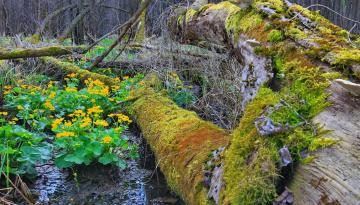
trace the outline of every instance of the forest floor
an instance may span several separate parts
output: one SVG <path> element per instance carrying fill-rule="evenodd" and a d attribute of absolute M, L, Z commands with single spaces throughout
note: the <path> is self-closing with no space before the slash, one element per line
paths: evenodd
<path fill-rule="evenodd" d="M 19 204 L 130 204 L 184 204 L 169 189 L 151 151 L 147 146 L 136 127 L 125 113 L 126 99 L 131 91 L 143 85 L 142 74 L 132 73 L 118 74 L 112 73 L 110 69 L 99 69 L 94 71 L 113 79 L 118 84 L 110 86 L 97 79 L 83 79 L 76 73 L 69 73 L 59 78 L 35 67 L 43 67 L 31 59 L 24 61 L 1 61 L 0 94 L 0 136 L 2 140 L 0 144 L 1 162 L 0 170 L 1 176 L 1 202 L 11 204 L 12 200 Z M 104 47 L 99 47 L 85 54 L 79 59 L 66 58 L 61 60 L 73 65 L 86 69 L 89 64 L 88 59 L 93 59 L 104 51 Z M 10 40 L 5 38 L 2 43 L 4 48 L 12 45 L 5 45 Z M 103 45 L 107 45 L 113 39 L 105 39 Z M 128 58 L 134 58 L 128 53 Z M 114 57 L 115 53 L 108 58 Z"/>

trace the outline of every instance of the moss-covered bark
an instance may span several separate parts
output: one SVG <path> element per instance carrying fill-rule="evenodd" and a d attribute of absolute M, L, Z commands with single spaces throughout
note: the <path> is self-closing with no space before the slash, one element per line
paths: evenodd
<path fill-rule="evenodd" d="M 58 56 L 71 54 L 76 53 L 80 53 L 86 48 L 83 46 L 74 46 L 76 47 L 70 46 L 65 47 L 61 46 L 51 46 L 47 47 L 38 48 L 24 49 L 20 49 L 9 51 L 0 51 L 0 60 L 12 59 L 23 58 L 30 58 L 46 56 Z"/>
<path fill-rule="evenodd" d="M 61 60 L 51 57 L 43 57 L 39 59 L 41 60 L 40 61 L 43 65 L 44 69 L 47 73 L 47 74 L 51 73 L 52 75 L 59 76 L 64 76 L 71 73 L 76 73 L 80 80 L 85 80 L 89 78 L 101 80 L 103 82 L 109 85 L 113 85 L 120 82 L 113 78 L 103 75 L 92 72 L 82 69 L 75 65 L 71 63 L 61 61 Z"/>
<path fill-rule="evenodd" d="M 218 4 L 209 4 L 196 11 L 184 12 L 176 17 L 171 17 L 169 25 L 174 38 L 179 41 L 198 45 L 215 44 L 226 46 L 240 62 L 244 60 L 243 48 L 239 47 L 245 42 L 250 42 L 257 54 L 272 59 L 273 63 L 272 69 L 281 77 L 274 80 L 280 85 L 280 91 L 276 92 L 264 87 L 261 88 L 257 97 L 247 105 L 239 126 L 234 132 L 229 146 L 224 155 L 224 184 L 221 193 L 221 204 L 270 204 L 282 190 L 279 181 L 283 178 L 280 167 L 281 161 L 278 150 L 284 146 L 288 147 L 295 161 L 306 161 L 312 157 L 302 159 L 300 153 L 304 151 L 312 153 L 316 156 L 316 149 L 331 145 L 339 138 L 328 135 L 322 136 L 318 129 L 311 122 L 315 116 L 331 105 L 327 100 L 330 83 L 334 78 L 358 77 L 360 60 L 359 49 L 355 48 L 348 40 L 346 31 L 334 25 L 318 14 L 305 9 L 297 5 L 286 3 L 281 0 L 255 0 L 250 8 L 245 10 L 230 2 L 222 2 Z M 321 204 L 325 203 L 323 198 L 327 196 L 329 202 L 341 202 L 347 204 L 351 203 L 359 197 L 357 192 L 352 190 L 359 180 L 352 171 L 345 174 L 351 181 L 341 182 L 342 186 L 336 186 L 340 181 L 332 177 L 337 170 L 330 168 L 318 167 L 309 169 L 306 165 L 301 165 L 301 179 L 296 180 L 295 202 L 312 201 Z M 255 126 L 255 120 L 263 115 L 267 108 L 275 105 L 284 100 L 288 108 L 281 109 L 271 116 L 272 121 L 287 123 L 298 123 L 303 120 L 307 123 L 293 129 L 266 137 L 260 135 Z M 325 178 L 329 181 L 333 180 L 328 187 L 320 186 L 326 195 L 322 195 L 320 189 L 312 187 L 310 180 L 319 181 L 319 178 Z M 305 187 L 315 194 L 308 197 L 301 196 L 301 186 Z M 354 152 L 336 148 L 337 155 L 346 156 Z M 343 136 L 347 136 L 344 128 L 338 127 Z M 342 162 L 346 169 L 353 170 L 354 168 Z M 340 115 L 333 116 L 339 120 L 343 120 Z M 316 122 L 328 124 L 324 119 Z M 340 74 L 331 71 L 345 71 Z M 354 138 L 347 138 L 354 143 Z M 355 161 L 352 157 L 353 163 L 359 164 Z M 330 159 L 321 158 L 325 161 Z"/>
<path fill-rule="evenodd" d="M 189 204 L 209 204 L 210 202 L 207 196 L 207 189 L 203 186 L 205 162 L 209 159 L 209 154 L 214 150 L 227 145 L 229 137 L 224 131 L 211 123 L 202 120 L 193 112 L 182 109 L 169 99 L 153 91 L 149 90 L 146 94 L 137 99 L 132 106 L 133 113 L 139 126 L 145 138 L 150 145 L 155 154 L 159 166 L 165 176 L 169 186 Z"/>

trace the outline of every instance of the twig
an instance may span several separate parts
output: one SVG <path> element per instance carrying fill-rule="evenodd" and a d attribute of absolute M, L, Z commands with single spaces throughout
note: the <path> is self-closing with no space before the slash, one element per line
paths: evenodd
<path fill-rule="evenodd" d="M 4 172 L 1 172 L 10 183 L 13 187 L 21 196 L 29 205 L 34 205 L 34 203 L 29 200 L 17 187 L 9 178 Z"/>
<path fill-rule="evenodd" d="M 131 27 L 137 20 L 145 9 L 148 7 L 152 0 L 145 0 L 137 11 L 133 16 L 133 17 L 128 20 L 124 25 L 123 29 L 118 38 L 109 48 L 109 49 L 102 54 L 102 55 L 97 58 L 90 68 L 90 70 L 97 66 L 97 65 L 103 61 L 105 57 L 107 57 L 112 50 L 119 44 L 125 35 Z"/>

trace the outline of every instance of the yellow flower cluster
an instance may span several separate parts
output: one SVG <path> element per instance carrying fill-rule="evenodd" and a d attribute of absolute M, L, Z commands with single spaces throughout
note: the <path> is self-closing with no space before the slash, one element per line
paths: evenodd
<path fill-rule="evenodd" d="M 54 99 L 56 95 L 56 92 L 50 92 L 49 96 L 47 97 L 50 99 Z"/>
<path fill-rule="evenodd" d="M 103 139 L 103 143 L 106 143 L 107 144 L 111 142 L 112 140 L 113 139 L 109 136 L 105 136 Z"/>
<path fill-rule="evenodd" d="M 19 105 L 17 107 L 18 110 L 23 110 L 25 108 L 23 106 Z"/>
<path fill-rule="evenodd" d="M 128 116 L 121 114 L 109 114 L 108 117 L 112 117 L 110 118 L 116 117 L 118 118 L 118 122 L 124 122 L 131 123 L 132 121 Z"/>
<path fill-rule="evenodd" d="M 52 88 L 54 85 L 55 83 L 56 85 L 56 81 L 50 81 L 47 86 L 48 88 Z"/>
<path fill-rule="evenodd" d="M 72 117 L 85 117 L 86 115 L 86 113 L 82 110 L 75 110 L 73 114 L 70 114 L 67 116 Z"/>
<path fill-rule="evenodd" d="M 48 100 L 44 103 L 44 107 L 50 110 L 50 111 L 54 111 L 55 109 L 55 108 L 52 103 Z"/>
<path fill-rule="evenodd" d="M 100 126 L 106 127 L 109 126 L 108 122 L 104 120 L 98 120 L 94 122 L 95 125 Z"/>
<path fill-rule="evenodd" d="M 91 113 L 98 114 L 103 112 L 103 110 L 99 107 L 101 106 L 95 106 L 91 108 L 90 108 L 86 111 L 88 111 L 88 114 L 93 114 Z"/>
<path fill-rule="evenodd" d="M 85 84 L 86 84 L 88 88 L 88 92 L 91 94 L 95 94 L 103 96 L 108 96 L 110 92 L 109 87 L 104 84 L 104 83 L 99 80 L 93 80 L 89 78 L 90 79 L 85 80 Z"/>
<path fill-rule="evenodd" d="M 12 118 L 10 122 L 9 123 L 9 124 L 14 125 L 15 125 L 18 120 L 19 122 L 19 119 L 15 117 L 13 118 Z"/>
<path fill-rule="evenodd" d="M 51 127 L 52 125 L 52 129 L 55 129 L 63 122 L 64 118 L 58 118 L 60 119 L 55 119 L 52 124 Z"/>
<path fill-rule="evenodd" d="M 88 126 L 92 123 L 92 119 L 88 117 L 85 117 L 82 121 L 82 125 L 81 123 L 80 128 L 84 128 Z"/>
<path fill-rule="evenodd" d="M 70 132 L 64 131 L 66 132 L 57 133 L 56 136 L 57 138 L 68 137 L 74 137 L 75 135 L 75 133 L 74 132 Z"/>
<path fill-rule="evenodd" d="M 0 117 L 2 115 L 3 116 L 7 116 L 8 114 L 8 112 L 0 112 Z"/>
<path fill-rule="evenodd" d="M 10 86 L 4 86 L 4 95 L 10 94 L 11 92 L 12 87 Z"/>
<path fill-rule="evenodd" d="M 77 76 L 77 74 L 75 73 L 71 73 L 66 76 L 69 78 L 76 78 Z"/>

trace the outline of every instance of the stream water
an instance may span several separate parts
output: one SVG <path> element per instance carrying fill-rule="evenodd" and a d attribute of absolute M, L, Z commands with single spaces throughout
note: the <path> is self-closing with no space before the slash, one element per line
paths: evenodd
<path fill-rule="evenodd" d="M 141 137 L 134 132 L 126 132 L 125 135 L 133 142 L 140 144 L 140 149 L 141 159 L 130 161 L 126 170 L 119 170 L 118 168 L 110 166 L 104 166 L 97 164 L 81 167 L 71 170 L 59 170 L 51 163 L 37 167 L 39 176 L 31 188 L 38 196 L 38 204 L 75 205 L 95 204 L 108 205 L 114 205 L 118 204 L 129 205 L 153 205 L 174 204 L 178 205 L 185 204 L 169 190 L 162 174 L 155 167 L 155 161 L 153 155 L 146 146 L 146 144 L 141 142 Z"/>

